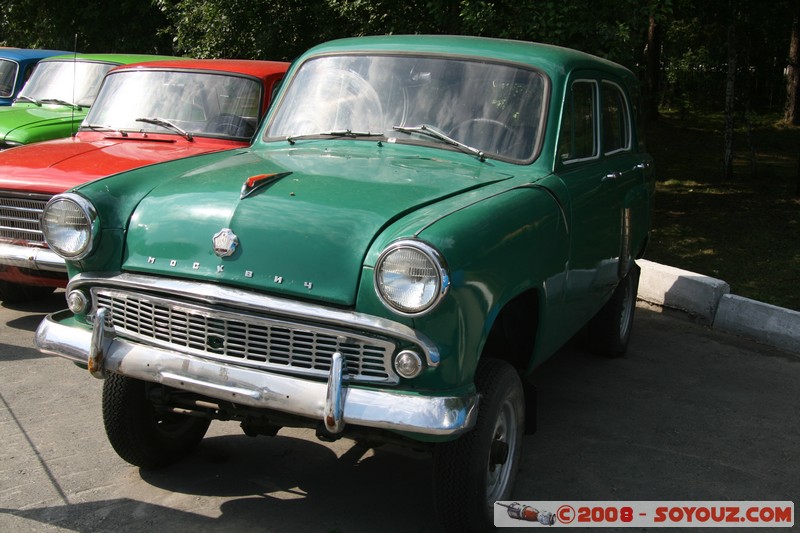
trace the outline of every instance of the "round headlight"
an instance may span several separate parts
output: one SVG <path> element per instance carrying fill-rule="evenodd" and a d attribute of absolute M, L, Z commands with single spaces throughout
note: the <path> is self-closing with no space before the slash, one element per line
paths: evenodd
<path fill-rule="evenodd" d="M 382 252 L 375 266 L 375 286 L 380 299 L 392 310 L 401 314 L 412 315 L 420 314 L 432 309 L 446 292 L 449 285 L 449 277 L 440 254 L 432 247 L 419 241 L 405 240 L 393 243 Z"/>
<path fill-rule="evenodd" d="M 65 259 L 78 260 L 86 256 L 91 250 L 96 228 L 95 223 L 97 216 L 93 206 L 85 199 L 75 194 L 69 193 L 53 197 L 46 206 L 42 215 L 42 230 L 47 243 L 53 251 Z"/>

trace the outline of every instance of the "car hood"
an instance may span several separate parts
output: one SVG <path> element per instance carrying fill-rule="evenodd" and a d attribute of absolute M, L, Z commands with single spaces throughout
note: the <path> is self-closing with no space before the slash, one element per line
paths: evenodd
<path fill-rule="evenodd" d="M 80 138 L 66 138 L 9 149 L 0 153 L 0 189 L 51 194 L 55 194 L 94 179 L 152 164 L 213 151 L 240 147 L 246 143 L 196 137 L 192 143 L 177 136 L 151 136 L 146 139 L 136 139 L 134 134 L 124 138 L 93 133 L 88 135 L 94 140 L 87 141 Z"/>
<path fill-rule="evenodd" d="M 382 154 L 381 149 L 337 153 L 319 147 L 263 151 L 246 150 L 234 156 L 211 157 L 210 162 L 160 182 L 137 206 L 129 223 L 123 269 L 155 274 L 209 280 L 237 286 L 348 306 L 354 304 L 364 258 L 375 237 L 390 223 L 424 205 L 511 177 L 460 153 L 458 160 Z M 238 244 L 230 257 L 217 257 L 212 239 L 225 228 L 236 235 Z M 265 185 L 242 198 L 243 186 L 251 176 L 266 176 Z"/>
<path fill-rule="evenodd" d="M 38 131 L 49 129 L 56 127 L 65 128 L 64 136 L 69 135 L 70 124 L 80 123 L 88 112 L 88 107 L 80 110 L 73 110 L 69 107 L 44 105 L 40 107 L 30 104 L 16 104 L 10 107 L 0 109 L 0 141 L 12 141 L 25 144 L 39 139 Z M 44 138 L 52 138 L 51 135 Z"/>

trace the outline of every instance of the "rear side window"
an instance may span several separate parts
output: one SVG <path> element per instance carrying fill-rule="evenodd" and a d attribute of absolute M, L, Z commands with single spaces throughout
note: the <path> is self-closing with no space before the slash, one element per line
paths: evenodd
<path fill-rule="evenodd" d="M 602 85 L 603 143 L 604 154 L 611 154 L 630 149 L 631 141 L 630 115 L 627 100 L 624 94 L 618 85 L 605 81 Z"/>
<path fill-rule="evenodd" d="M 561 122 L 558 152 L 561 161 L 567 163 L 597 157 L 599 152 L 598 147 L 596 113 L 597 107 L 596 102 L 597 98 L 596 83 L 592 81 L 578 80 L 572 84 L 567 96 Z"/>

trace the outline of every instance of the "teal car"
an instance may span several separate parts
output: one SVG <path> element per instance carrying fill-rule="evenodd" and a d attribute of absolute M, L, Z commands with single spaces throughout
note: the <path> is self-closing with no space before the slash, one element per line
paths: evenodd
<path fill-rule="evenodd" d="M 112 68 L 118 65 L 168 58 L 166 56 L 132 54 L 70 54 L 53 56 L 41 60 L 11 106 L 0 108 L 0 149 L 70 136 L 75 133 L 91 107 L 106 73 Z"/>
<path fill-rule="evenodd" d="M 653 161 L 644 148 L 637 124 L 638 82 L 628 69 L 582 52 L 534 43 L 451 36 L 383 36 L 335 41 L 315 47 L 296 60 L 251 147 L 160 164 L 95 181 L 54 197 L 43 210 L 42 223 L 47 244 L 66 261 L 71 278 L 65 295 L 69 309 L 47 316 L 36 333 L 38 349 L 70 359 L 105 381 L 102 402 L 106 433 L 117 454 L 132 464 L 148 469 L 175 462 L 200 443 L 211 419 L 238 420 L 247 435 L 273 435 L 287 425 L 314 428 L 322 440 L 348 437 L 373 443 L 390 442 L 433 453 L 434 503 L 444 528 L 459 532 L 491 528 L 495 502 L 510 499 L 525 433 L 533 429 L 535 396 L 528 377 L 567 341 L 583 329 L 591 350 L 608 357 L 625 353 L 633 324 L 639 272 L 636 261 L 645 251 L 650 230 L 654 186 Z"/>

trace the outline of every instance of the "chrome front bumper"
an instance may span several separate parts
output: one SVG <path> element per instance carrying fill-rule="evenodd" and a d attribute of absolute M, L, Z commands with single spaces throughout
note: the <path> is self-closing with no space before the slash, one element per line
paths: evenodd
<path fill-rule="evenodd" d="M 30 246 L 12 244 L 4 243 L 0 243 L 0 264 L 37 270 L 66 273 L 66 266 L 64 260 L 49 249 Z"/>
<path fill-rule="evenodd" d="M 349 387 L 343 376 L 341 359 L 332 365 L 327 383 L 303 379 L 214 361 L 159 348 L 137 344 L 114 335 L 113 330 L 97 326 L 91 331 L 58 322 L 72 316 L 68 310 L 46 316 L 36 331 L 35 346 L 42 352 L 56 355 L 87 365 L 94 376 L 101 377 L 110 372 L 193 392 L 214 398 L 248 406 L 275 410 L 310 419 L 322 421 L 330 433 L 341 433 L 347 424 L 432 435 L 458 435 L 473 428 L 477 415 L 477 398 L 476 394 L 444 397 L 412 395 L 392 391 Z M 96 323 L 103 324 L 102 315 Z"/>

